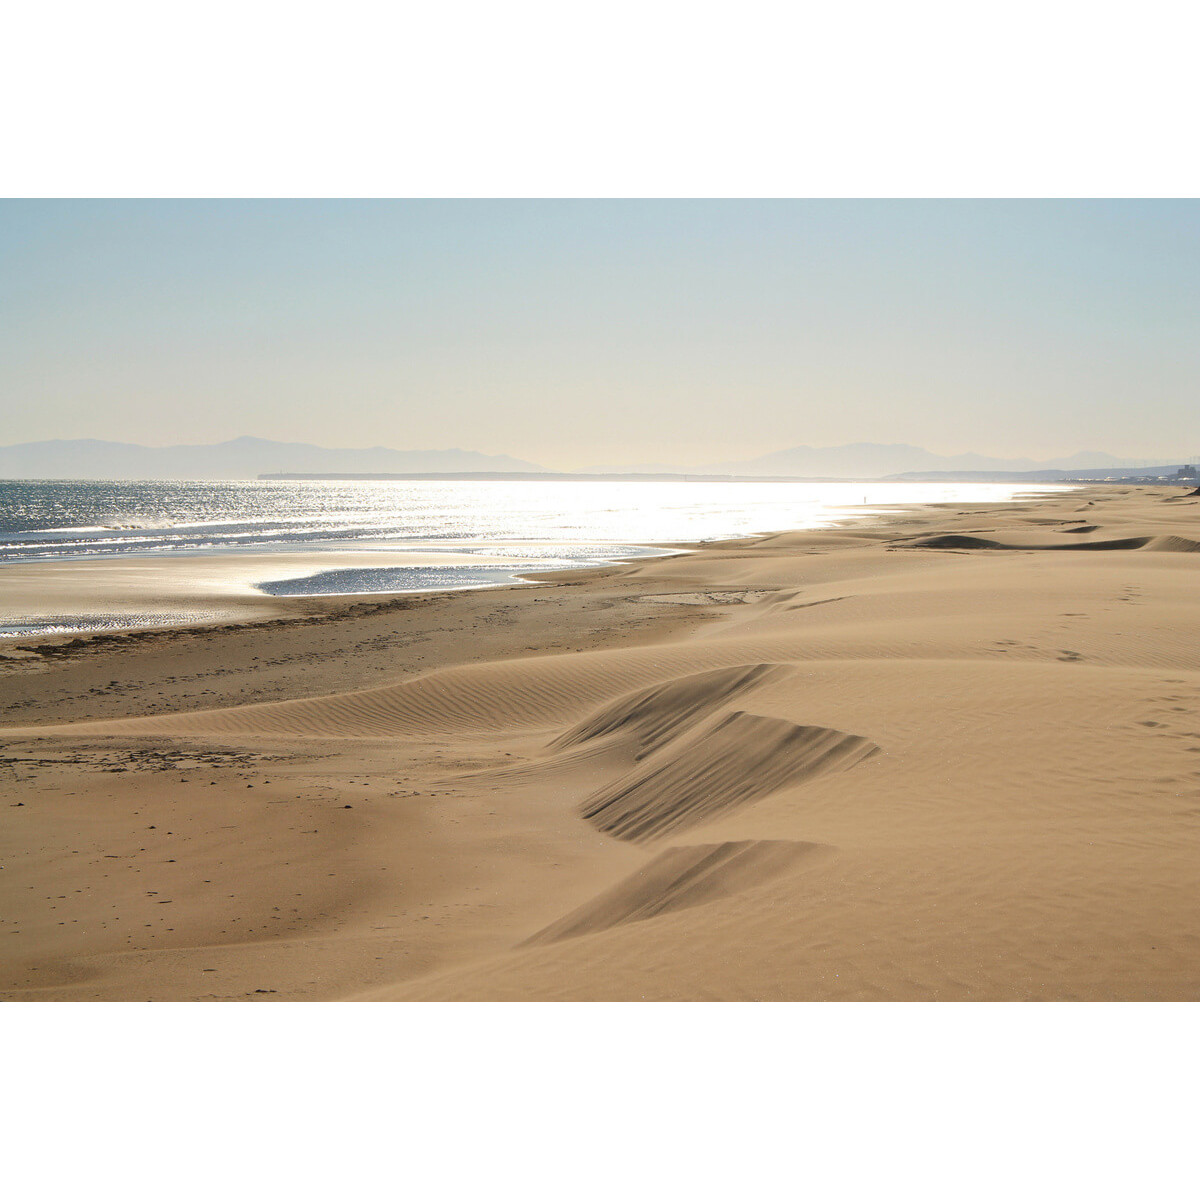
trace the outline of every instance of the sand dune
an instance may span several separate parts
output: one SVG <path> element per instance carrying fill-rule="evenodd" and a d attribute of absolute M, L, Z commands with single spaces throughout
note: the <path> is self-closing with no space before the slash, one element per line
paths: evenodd
<path fill-rule="evenodd" d="M 1000 541 L 960 534 L 942 534 L 931 537 L 917 539 L 906 544 L 918 547 L 937 549 L 989 549 L 1035 551 L 1087 550 L 1098 551 L 1147 550 L 1155 552 L 1200 552 L 1200 542 L 1182 536 L 1164 535 L 1081 541 L 1063 541 L 1048 543 L 1016 540 Z M 1072 533 L 1095 532 L 1096 526 L 1088 526 L 1083 529 L 1065 531 Z"/>
<path fill-rule="evenodd" d="M 782 873 L 827 848 L 803 843 L 762 840 L 705 845 L 677 846 L 664 851 L 630 877 L 529 938 L 526 944 L 533 945 L 582 936 L 629 922 L 645 921 L 662 914 L 698 906 L 752 887 Z"/>
<path fill-rule="evenodd" d="M 738 711 L 699 727 L 682 745 L 666 744 L 639 768 L 588 798 L 581 809 L 583 817 L 608 835 L 631 841 L 655 840 L 711 820 L 735 806 L 747 804 L 790 784 L 830 771 L 848 768 L 879 750 L 870 740 L 833 729 L 797 725 L 785 720 Z"/>
<path fill-rule="evenodd" d="M 19 648 L 0 657 L 2 721 L 0 994 L 8 998 L 739 999 L 1192 999 L 1200 989 L 1200 906 L 1193 880 L 1200 843 L 1200 611 L 1195 603 L 1200 500 L 1171 489 L 1096 488 L 1013 504 L 913 509 L 838 530 L 784 532 L 547 580 L 539 586 L 452 595 L 296 622 Z"/>
<path fill-rule="evenodd" d="M 551 749 L 567 748 L 612 735 L 631 739 L 636 746 L 638 759 L 699 722 L 726 703 L 780 672 L 782 668 L 776 664 L 758 663 L 685 676 L 623 697 L 571 728 L 552 743 Z"/>

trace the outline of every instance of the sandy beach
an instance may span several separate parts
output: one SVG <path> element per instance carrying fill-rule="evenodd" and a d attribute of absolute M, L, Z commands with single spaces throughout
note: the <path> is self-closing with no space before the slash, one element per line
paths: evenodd
<path fill-rule="evenodd" d="M 1008 504 L 916 508 L 838 528 L 716 543 L 684 555 L 546 576 L 531 586 L 360 600 L 271 598 L 235 625 L 6 643 L 0 653 L 0 996 L 8 1000 L 1184 1000 L 1200 995 L 1200 802 L 1199 500 L 1178 488 L 1108 486 Z"/>

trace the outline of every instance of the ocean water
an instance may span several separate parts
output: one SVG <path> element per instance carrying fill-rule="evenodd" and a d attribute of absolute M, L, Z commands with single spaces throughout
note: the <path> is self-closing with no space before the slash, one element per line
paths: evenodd
<path fill-rule="evenodd" d="M 663 544 L 730 538 L 783 529 L 823 527 L 850 516 L 864 516 L 901 503 L 1006 501 L 1029 490 L 1000 484 L 634 482 L 259 481 L 210 482 L 0 481 L 0 597 L 3 601 L 5 567 L 20 564 L 82 562 L 137 555 L 150 565 L 186 556 L 312 554 L 313 570 L 300 577 L 272 578 L 269 566 L 255 587 L 274 595 L 346 595 L 486 586 L 517 581 L 528 571 L 585 566 L 662 551 Z M 46 615 L 0 612 L 0 636 L 51 631 Z M 347 550 L 388 552 L 388 565 L 341 569 L 332 553 L 324 566 L 323 554 Z M 92 613 L 54 614 L 54 632 L 111 627 Z M 434 566 L 417 561 L 433 553 L 454 555 L 456 562 Z M 394 565 L 408 553 L 413 565 Z"/>

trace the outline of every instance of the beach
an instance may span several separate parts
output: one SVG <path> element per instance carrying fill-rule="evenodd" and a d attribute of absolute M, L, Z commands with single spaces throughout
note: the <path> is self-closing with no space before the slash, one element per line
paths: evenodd
<path fill-rule="evenodd" d="M 1181 488 L 1096 486 L 1012 503 L 914 506 L 839 527 L 712 542 L 678 555 L 534 576 L 523 586 L 399 596 L 255 598 L 231 586 L 216 625 L 4 642 L 0 647 L 0 997 L 7 1000 L 740 1000 L 1188 1000 L 1200 993 L 1200 802 L 1199 500 Z"/>
<path fill-rule="evenodd" d="M 0 634 L 28 627 L 30 636 L 147 629 L 158 626 L 217 625 L 329 613 L 325 596 L 303 590 L 290 594 L 288 584 L 298 580 L 301 590 L 315 580 L 392 570 L 411 576 L 430 571 L 446 575 L 494 575 L 506 580 L 517 580 L 522 561 L 480 553 L 439 553 L 418 549 L 390 551 L 385 547 L 364 551 L 339 549 L 262 553 L 136 555 L 0 564 L 3 584 L 0 600 Z M 263 588 L 263 579 L 271 580 L 279 595 Z M 343 599 L 343 604 L 357 602 L 370 592 Z M 83 611 L 95 627 L 78 624 Z M 0 635 L 0 653 L 11 642 Z"/>

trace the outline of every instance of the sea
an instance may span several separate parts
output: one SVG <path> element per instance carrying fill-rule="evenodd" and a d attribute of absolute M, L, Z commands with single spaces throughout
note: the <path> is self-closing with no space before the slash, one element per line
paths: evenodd
<path fill-rule="evenodd" d="M 595 565 L 676 551 L 675 544 L 734 538 L 786 529 L 821 528 L 849 518 L 872 516 L 903 504 L 942 502 L 992 503 L 1028 495 L 1028 485 L 883 482 L 586 481 L 120 481 L 0 481 L 0 636 L 97 630 L 162 623 L 128 614 L 14 612 L 3 606 L 5 569 L 18 565 L 80 563 L 138 556 L 149 567 L 185 556 L 252 555 L 259 575 L 252 587 L 268 595 L 344 596 L 454 589 L 521 583 L 533 572 Z M 312 555 L 312 571 L 273 579 L 270 559 L 283 553 Z M 387 551 L 387 564 L 341 568 L 335 551 Z M 420 560 L 433 554 L 455 559 L 433 565 Z"/>

